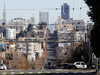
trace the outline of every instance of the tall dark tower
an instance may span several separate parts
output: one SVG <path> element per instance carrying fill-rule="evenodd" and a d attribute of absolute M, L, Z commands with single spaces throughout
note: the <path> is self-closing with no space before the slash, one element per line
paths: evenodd
<path fill-rule="evenodd" d="M 70 6 L 66 3 L 64 3 L 61 7 L 61 18 L 65 20 L 69 20 L 70 18 Z"/>
<path fill-rule="evenodd" d="M 3 17 L 3 22 L 5 23 L 5 27 L 7 25 L 6 16 L 6 11 L 5 4 L 4 2 L 4 6 Z"/>

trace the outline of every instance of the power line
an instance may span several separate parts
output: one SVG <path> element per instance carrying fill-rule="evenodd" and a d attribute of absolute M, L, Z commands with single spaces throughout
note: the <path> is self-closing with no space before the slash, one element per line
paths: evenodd
<path fill-rule="evenodd" d="M 61 10 L 61 8 L 47 8 L 39 9 L 41 8 L 37 9 L 5 9 L 7 10 Z M 85 7 L 81 7 L 83 8 L 89 8 L 87 6 L 83 6 Z M 80 7 L 75 7 L 77 8 L 74 8 L 75 9 L 80 9 Z M 0 9 L 0 10 L 4 10 L 4 9 Z M 69 9 L 74 9 L 72 8 Z"/>
<path fill-rule="evenodd" d="M 74 5 L 74 0 L 73 1 L 73 20 L 74 18 L 74 8 L 75 10 Z"/>
<path fill-rule="evenodd" d="M 82 1 L 80 9 L 79 19 L 80 21 L 81 13 L 82 8 L 83 0 Z"/>

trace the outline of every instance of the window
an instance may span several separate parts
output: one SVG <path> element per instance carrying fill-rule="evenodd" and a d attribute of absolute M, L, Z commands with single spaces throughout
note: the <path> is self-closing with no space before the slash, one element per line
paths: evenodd
<path fill-rule="evenodd" d="M 81 63 L 81 65 L 85 65 L 85 63 Z"/>
<path fill-rule="evenodd" d="M 25 51 L 25 49 L 21 49 L 24 51 Z"/>
<path fill-rule="evenodd" d="M 27 45 L 30 47 L 31 47 L 31 45 Z"/>
<path fill-rule="evenodd" d="M 24 47 L 27 45 L 22 45 Z"/>
<path fill-rule="evenodd" d="M 28 51 L 31 51 L 31 49 L 28 49 Z"/>
<path fill-rule="evenodd" d="M 18 45 L 17 43 L 17 47 L 20 47 L 19 43 Z"/>
<path fill-rule="evenodd" d="M 80 63 L 76 63 L 76 65 L 80 65 Z"/>
<path fill-rule="evenodd" d="M 20 51 L 21 51 L 21 49 L 17 49 Z"/>

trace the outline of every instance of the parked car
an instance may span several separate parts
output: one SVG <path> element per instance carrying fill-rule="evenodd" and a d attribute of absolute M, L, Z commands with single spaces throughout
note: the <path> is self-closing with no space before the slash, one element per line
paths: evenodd
<path fill-rule="evenodd" d="M 63 64 L 61 68 L 62 69 L 76 69 L 76 66 L 72 64 Z"/>
<path fill-rule="evenodd" d="M 78 69 L 76 68 L 81 69 L 87 68 L 87 66 L 84 62 L 80 61 L 77 62 L 73 63 L 75 64 L 63 64 L 61 68 L 62 69 Z"/>
<path fill-rule="evenodd" d="M 87 64 L 86 64 L 82 61 L 77 61 L 79 62 L 76 62 L 73 64 L 77 67 L 75 68 L 82 68 L 80 69 L 87 68 Z"/>
<path fill-rule="evenodd" d="M 95 64 L 87 64 L 87 69 L 95 69 L 96 68 Z"/>
<path fill-rule="evenodd" d="M 7 66 L 4 64 L 0 64 L 0 70 L 7 70 Z"/>

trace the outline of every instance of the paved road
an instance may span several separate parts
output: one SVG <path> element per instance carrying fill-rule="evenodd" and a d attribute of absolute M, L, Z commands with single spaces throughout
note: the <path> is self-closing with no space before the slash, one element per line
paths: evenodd
<path fill-rule="evenodd" d="M 12 70 L 4 71 L 0 71 L 0 75 L 5 75 L 3 74 L 8 75 L 21 75 L 19 74 L 24 75 L 96 75 L 95 70 L 73 70 L 63 69 L 65 70 L 59 69 L 54 69 L 56 70 L 52 69 L 50 70 Z"/>
<path fill-rule="evenodd" d="M 52 33 L 50 33 L 48 37 L 49 37 L 48 40 L 49 40 L 48 45 L 49 48 L 47 50 L 47 57 L 43 66 L 44 69 L 47 69 L 48 64 L 47 66 L 48 62 L 49 60 L 51 62 L 51 66 L 55 66 L 56 64 L 56 47 L 55 49 L 56 46 L 54 42 L 51 42 L 51 40 L 53 41 L 57 40 L 54 38 L 58 36 L 56 36 Z"/>

